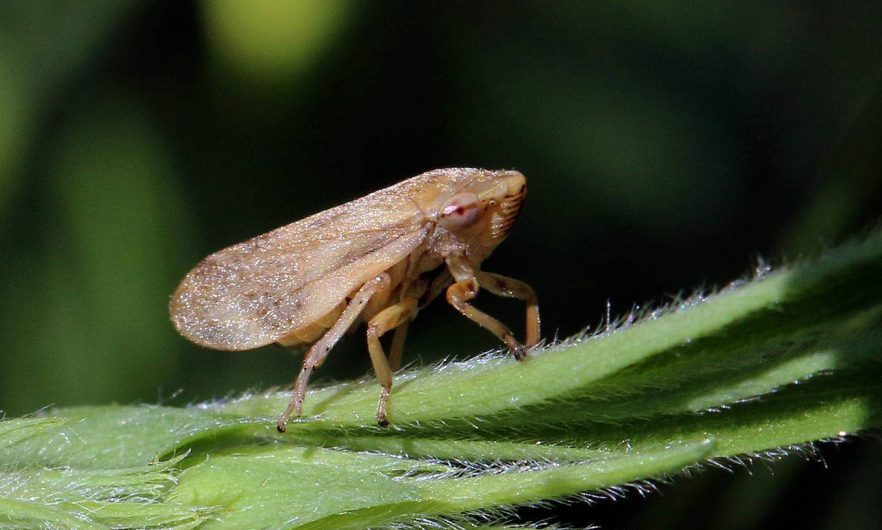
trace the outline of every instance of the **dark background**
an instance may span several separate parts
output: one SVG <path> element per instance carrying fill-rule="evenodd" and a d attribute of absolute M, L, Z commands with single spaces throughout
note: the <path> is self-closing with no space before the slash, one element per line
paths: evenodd
<path fill-rule="evenodd" d="M 0 13 L 0 410 L 18 416 L 52 405 L 159 402 L 178 405 L 291 382 L 297 362 L 282 348 L 224 354 L 195 347 L 176 335 L 167 317 L 167 298 L 188 269 L 210 252 L 438 166 L 517 168 L 528 177 L 529 195 L 519 223 L 484 268 L 528 281 L 539 292 L 546 337 L 567 336 L 603 322 L 608 300 L 614 315 L 700 288 L 710 289 L 750 273 L 761 257 L 775 263 L 812 253 L 874 225 L 882 204 L 882 2 L 724 2 L 700 2 L 204 2 L 3 2 Z M 882 455 L 876 440 L 823 449 L 830 467 L 795 460 L 736 473 L 710 472 L 674 483 L 648 499 L 522 513 L 575 525 L 742 528 L 795 524 L 816 528 L 879 528 Z M 412 325 L 405 359 L 416 362 L 473 354 L 497 345 L 491 336 L 438 302 Z M 361 334 L 343 340 L 318 376 L 350 379 L 370 369 Z M 477 304 L 520 328 L 523 308 L 518 303 L 481 297 Z"/>

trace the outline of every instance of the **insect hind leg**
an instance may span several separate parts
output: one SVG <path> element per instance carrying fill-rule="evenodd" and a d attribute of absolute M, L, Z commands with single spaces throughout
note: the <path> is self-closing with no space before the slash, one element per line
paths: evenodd
<path fill-rule="evenodd" d="M 292 397 L 287 407 L 280 417 L 277 423 L 277 431 L 285 432 L 288 420 L 292 413 L 296 412 L 297 417 L 301 415 L 303 402 L 309 378 L 313 370 L 323 363 L 332 348 L 363 311 L 366 304 L 375 293 L 389 287 L 391 279 L 388 274 L 382 273 L 363 285 L 349 303 L 344 311 L 330 329 L 309 350 L 305 356 L 300 372 L 294 383 Z"/>

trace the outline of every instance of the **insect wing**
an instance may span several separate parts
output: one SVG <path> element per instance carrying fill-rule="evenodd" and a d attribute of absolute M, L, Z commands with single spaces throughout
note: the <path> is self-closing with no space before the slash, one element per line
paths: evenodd
<path fill-rule="evenodd" d="M 427 235 L 422 212 L 416 203 L 407 199 L 405 182 L 328 210 L 212 254 L 200 263 L 185 277 L 171 299 L 170 313 L 179 332 L 197 344 L 221 350 L 244 350 L 266 345 L 324 316 L 369 279 L 408 257 Z"/>

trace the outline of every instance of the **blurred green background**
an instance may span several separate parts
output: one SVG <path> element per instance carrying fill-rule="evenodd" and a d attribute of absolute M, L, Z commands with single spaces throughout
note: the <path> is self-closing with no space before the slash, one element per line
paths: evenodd
<path fill-rule="evenodd" d="M 717 287 L 753 270 L 761 256 L 777 262 L 809 253 L 874 225 L 882 204 L 882 2 L 484 2 L 164 2 L 106 1 L 96 2 L 3 2 L 0 15 L 0 411 L 17 416 L 53 405 L 145 402 L 183 404 L 291 382 L 298 361 L 282 348 L 229 354 L 199 349 L 177 336 L 167 317 L 167 299 L 186 271 L 210 252 L 438 166 L 516 168 L 528 176 L 529 196 L 519 224 L 484 267 L 529 282 L 539 292 L 546 337 L 563 337 L 602 322 L 609 301 L 613 315 L 697 288 Z M 858 442 L 825 455 L 840 464 L 832 471 L 791 461 L 773 466 L 779 476 L 709 473 L 665 487 L 665 497 L 539 512 L 539 516 L 575 525 L 755 528 L 788 521 L 819 528 L 879 528 L 882 460 L 878 442 Z M 406 356 L 415 363 L 466 355 L 497 346 L 490 336 L 437 302 L 412 325 Z M 318 375 L 327 379 L 358 377 L 370 369 L 361 334 L 345 339 Z M 523 308 L 517 303 L 481 297 L 477 303 L 520 328 Z"/>

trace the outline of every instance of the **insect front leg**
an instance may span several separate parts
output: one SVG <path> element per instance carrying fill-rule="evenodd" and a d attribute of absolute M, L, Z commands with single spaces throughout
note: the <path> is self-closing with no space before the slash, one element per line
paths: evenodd
<path fill-rule="evenodd" d="M 537 298 L 534 290 L 527 284 L 518 280 L 494 273 L 479 271 L 477 277 L 482 287 L 497 296 L 515 298 L 526 302 L 526 347 L 534 347 L 540 340 L 540 318 Z"/>
<path fill-rule="evenodd" d="M 449 287 L 446 292 L 446 300 L 463 315 L 489 331 L 495 335 L 506 344 L 517 360 L 523 360 L 526 355 L 525 349 L 515 338 L 511 330 L 497 319 L 477 309 L 469 303 L 478 293 L 479 286 L 477 278 L 471 277 L 456 282 Z"/>
<path fill-rule="evenodd" d="M 392 371 L 380 341 L 380 337 L 389 330 L 406 326 L 415 313 L 417 306 L 417 300 L 413 298 L 406 298 L 400 302 L 383 310 L 368 322 L 367 342 L 370 355 L 375 374 L 382 390 L 377 409 L 376 418 L 379 425 L 385 426 L 389 423 L 386 412 L 386 408 L 392 384 Z M 400 359 L 400 351 L 394 351 L 403 347 L 404 335 L 397 332 L 393 340 L 393 355 Z"/>
<path fill-rule="evenodd" d="M 280 417 L 277 423 L 277 431 L 285 432 L 288 419 L 294 411 L 299 417 L 302 412 L 302 405 L 306 391 L 309 378 L 313 370 L 323 363 L 331 349 L 358 317 L 371 297 L 378 291 L 388 288 L 391 282 L 390 275 L 383 273 L 363 285 L 349 303 L 339 318 L 320 340 L 313 344 L 305 356 L 301 370 L 294 384 L 292 397 L 287 408 Z"/>

